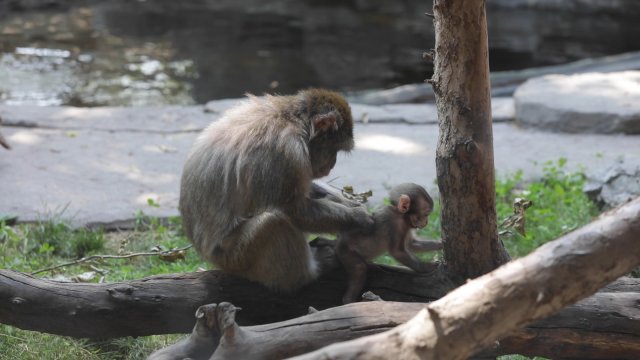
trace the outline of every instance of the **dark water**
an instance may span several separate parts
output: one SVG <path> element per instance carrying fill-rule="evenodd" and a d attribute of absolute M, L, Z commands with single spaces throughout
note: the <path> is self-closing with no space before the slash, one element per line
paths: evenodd
<path fill-rule="evenodd" d="M 31 2 L 0 2 L 0 102 L 16 104 L 70 104 L 79 106 L 173 104 L 202 103 L 212 99 L 242 96 L 246 92 L 260 93 L 269 92 L 289 93 L 310 86 L 321 86 L 344 91 L 386 87 L 419 82 L 430 76 L 431 66 L 421 59 L 422 51 L 433 47 L 434 34 L 431 20 L 422 14 L 431 9 L 431 3 L 422 1 L 323 1 L 317 0 L 295 1 L 189 1 L 157 0 L 138 1 L 110 0 L 106 1 L 48 1 L 36 6 Z M 640 50 L 640 21 L 605 15 L 577 15 L 558 12 L 541 12 L 493 9 L 489 8 L 490 56 L 492 70 L 516 69 L 565 62 L 587 57 Z"/>

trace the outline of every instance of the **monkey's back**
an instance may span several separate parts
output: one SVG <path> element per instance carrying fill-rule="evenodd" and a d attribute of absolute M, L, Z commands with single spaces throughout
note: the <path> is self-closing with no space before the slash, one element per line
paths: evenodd
<path fill-rule="evenodd" d="M 307 189 L 296 186 L 301 178 L 310 180 L 311 170 L 307 160 L 303 155 L 307 153 L 303 133 L 283 117 L 280 98 L 269 97 L 264 99 L 252 98 L 225 113 L 221 119 L 208 126 L 199 136 L 186 160 L 182 174 L 179 207 L 182 215 L 185 232 L 202 255 L 211 261 L 216 246 L 223 245 L 228 248 L 236 244 L 224 244 L 225 238 L 247 218 L 286 204 L 305 196 Z"/>
<path fill-rule="evenodd" d="M 389 251 L 389 247 L 392 237 L 397 236 L 398 227 L 395 221 L 394 206 L 385 206 L 375 210 L 373 214 L 374 224 L 371 230 L 367 232 L 344 232 L 339 234 L 338 239 L 339 243 L 338 246 L 345 246 L 355 251 L 368 261 Z"/>

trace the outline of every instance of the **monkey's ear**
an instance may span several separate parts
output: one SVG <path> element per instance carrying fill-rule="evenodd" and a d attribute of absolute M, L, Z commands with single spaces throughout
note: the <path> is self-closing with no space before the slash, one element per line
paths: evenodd
<path fill-rule="evenodd" d="M 320 133 L 325 132 L 330 130 L 334 131 L 338 130 L 338 114 L 334 111 L 332 111 L 327 113 L 314 116 L 312 120 L 315 132 Z"/>
<path fill-rule="evenodd" d="M 411 201 L 409 196 L 405 194 L 402 194 L 399 198 L 397 206 L 397 208 L 401 213 L 405 213 L 408 212 L 410 207 Z"/>

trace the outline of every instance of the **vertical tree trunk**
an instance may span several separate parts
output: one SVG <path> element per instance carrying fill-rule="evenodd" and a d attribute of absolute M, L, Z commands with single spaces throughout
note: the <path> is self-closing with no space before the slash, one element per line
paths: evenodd
<path fill-rule="evenodd" d="M 489 77 L 487 26 L 484 0 L 434 0 L 434 7 L 436 35 L 435 71 L 431 82 L 435 90 L 439 121 L 439 136 L 436 159 L 437 175 L 442 207 L 442 236 L 444 243 L 444 258 L 451 273 L 460 280 L 476 277 L 492 270 L 510 259 L 498 237 L 495 207 L 495 187 L 490 86 Z"/>

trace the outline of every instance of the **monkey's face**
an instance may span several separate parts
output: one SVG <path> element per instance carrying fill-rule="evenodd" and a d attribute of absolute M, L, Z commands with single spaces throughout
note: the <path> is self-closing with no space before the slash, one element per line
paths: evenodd
<path fill-rule="evenodd" d="M 308 89 L 299 93 L 302 106 L 300 112 L 304 114 L 303 118 L 310 122 L 312 126 L 311 139 L 308 147 L 313 176 L 315 178 L 327 176 L 333 168 L 336 162 L 337 152 L 342 151 L 350 151 L 354 148 L 353 131 L 353 121 L 349 105 L 343 97 L 335 92 L 319 89 Z"/>
<path fill-rule="evenodd" d="M 310 146 L 310 158 L 312 169 L 313 177 L 316 178 L 327 176 L 336 164 L 337 154 L 337 150 L 327 149 L 323 149 Z"/>
<path fill-rule="evenodd" d="M 412 227 L 417 229 L 425 227 L 428 223 L 428 218 L 433 210 L 431 206 L 425 201 L 418 201 L 419 205 L 413 212 L 408 215 L 410 224 Z"/>

